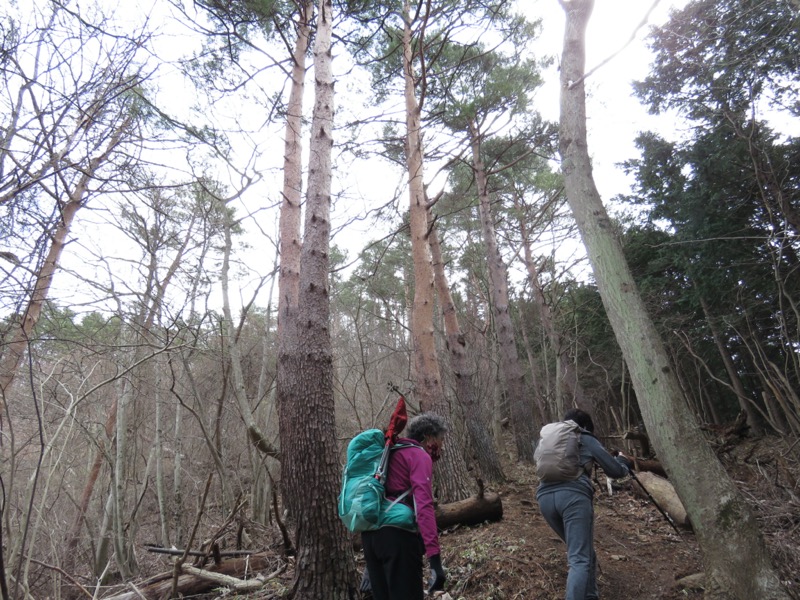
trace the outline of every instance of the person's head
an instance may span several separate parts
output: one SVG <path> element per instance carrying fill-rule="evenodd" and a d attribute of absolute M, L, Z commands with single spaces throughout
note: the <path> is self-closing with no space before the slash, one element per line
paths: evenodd
<path fill-rule="evenodd" d="M 414 417 L 408 422 L 405 434 L 409 438 L 419 442 L 435 461 L 439 458 L 444 437 L 448 430 L 445 420 L 439 415 L 432 413 L 423 413 Z"/>
<path fill-rule="evenodd" d="M 594 433 L 594 425 L 590 415 L 584 411 L 576 408 L 573 408 L 568 410 L 564 413 L 563 420 L 572 420 L 580 427 L 591 433 Z"/>

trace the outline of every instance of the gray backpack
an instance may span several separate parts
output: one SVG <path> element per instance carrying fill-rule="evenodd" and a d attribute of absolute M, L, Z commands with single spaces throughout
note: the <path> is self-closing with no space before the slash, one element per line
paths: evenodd
<path fill-rule="evenodd" d="M 537 475 L 541 481 L 552 482 L 576 480 L 585 472 L 580 462 L 581 428 L 572 420 L 547 424 L 540 430 L 540 438 L 535 449 L 534 458 Z"/>

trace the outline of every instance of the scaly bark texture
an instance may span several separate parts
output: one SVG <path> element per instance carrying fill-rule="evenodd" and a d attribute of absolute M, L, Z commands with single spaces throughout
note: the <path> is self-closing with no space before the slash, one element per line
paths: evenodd
<path fill-rule="evenodd" d="M 587 145 L 585 95 L 583 82 L 585 58 L 585 31 L 593 6 L 593 0 L 559 0 L 566 14 L 566 27 L 561 65 L 560 151 L 568 200 L 587 249 L 602 300 L 629 370 L 645 424 L 654 446 L 689 515 L 704 557 L 707 598 L 750 600 L 783 600 L 789 598 L 772 566 L 753 514 L 702 435 L 695 417 L 686 406 L 673 366 L 635 285 L 611 221 L 603 205 L 593 179 Z"/>
<path fill-rule="evenodd" d="M 501 359 L 501 370 L 511 418 L 518 460 L 532 463 L 536 428 L 533 407 L 533 400 L 526 389 L 524 372 L 518 355 L 514 328 L 509 310 L 509 301 L 507 268 L 500 252 L 495 231 L 488 190 L 486 170 L 480 154 L 480 135 L 474 122 L 470 127 L 470 138 L 473 161 L 473 166 L 479 198 L 479 211 L 482 234 L 487 256 L 487 265 L 490 281 L 492 308 L 499 352 Z"/>
<path fill-rule="evenodd" d="M 414 358 L 415 394 L 423 411 L 434 411 L 442 416 L 453 426 L 450 409 L 444 394 L 435 343 L 434 318 L 435 289 L 431 254 L 428 239 L 428 210 L 423 177 L 423 151 L 421 129 L 421 110 L 415 94 L 411 22 L 409 2 L 404 2 L 403 64 L 406 110 L 406 157 L 409 180 L 411 241 L 414 270 L 414 294 L 411 324 Z M 438 500 L 443 503 L 465 499 L 471 492 L 463 453 L 455 442 L 456 436 L 452 436 L 449 443 L 444 444 L 441 460 L 436 469 L 436 489 Z"/>
<path fill-rule="evenodd" d="M 489 412 L 477 396 L 475 382 L 476 368 L 471 360 L 470 351 L 466 337 L 462 332 L 446 276 L 436 227 L 431 222 L 429 239 L 433 263 L 435 283 L 443 316 L 446 339 L 446 346 L 450 356 L 450 363 L 456 382 L 456 393 L 464 414 L 472 450 L 477 460 L 481 474 L 490 482 L 500 483 L 505 481 L 500 458 L 492 439 Z"/>
<path fill-rule="evenodd" d="M 310 41 L 311 19 L 313 15 L 313 0 L 305 0 L 299 4 L 297 32 L 293 54 L 292 80 L 288 104 L 284 148 L 284 168 L 283 195 L 279 219 L 279 252 L 280 260 L 278 282 L 278 325 L 277 345 L 279 357 L 290 352 L 286 344 L 294 337 L 292 333 L 297 313 L 299 291 L 300 255 L 302 244 L 301 222 L 302 174 L 302 116 L 306 71 L 306 56 Z M 279 383 L 285 379 L 284 370 L 286 363 L 278 359 L 276 366 L 276 379 Z M 276 400 L 279 415 L 283 414 L 280 404 L 284 397 L 279 388 Z"/>
<path fill-rule="evenodd" d="M 313 16 L 313 0 L 303 0 L 298 6 L 297 36 L 292 56 L 293 64 L 291 73 L 292 79 L 287 109 L 284 150 L 284 164 L 283 197 L 279 220 L 280 243 L 279 298 L 279 327 L 281 318 L 290 318 L 282 313 L 296 308 L 298 295 L 300 254 L 302 244 L 301 233 L 302 163 L 302 117 L 306 70 L 306 54 L 308 50 L 310 38 L 310 22 Z"/>
<path fill-rule="evenodd" d="M 314 53 L 315 99 L 311 126 L 310 165 L 303 244 L 301 252 L 297 319 L 291 321 L 280 333 L 285 336 L 278 385 L 282 458 L 281 471 L 284 499 L 293 517 L 296 549 L 296 563 L 292 597 L 305 600 L 350 600 L 357 595 L 356 569 L 350 541 L 338 518 L 336 503 L 340 481 L 339 456 L 335 431 L 332 353 L 330 331 L 329 268 L 332 137 L 334 106 L 331 42 L 332 34 L 332 6 L 330 0 L 321 0 L 318 11 Z"/>

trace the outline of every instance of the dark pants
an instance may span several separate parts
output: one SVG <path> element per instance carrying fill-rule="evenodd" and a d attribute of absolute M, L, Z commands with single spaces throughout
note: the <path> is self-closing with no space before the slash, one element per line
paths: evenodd
<path fill-rule="evenodd" d="M 377 530 L 362 533 L 362 540 L 366 564 L 370 580 L 374 600 L 423 600 L 423 560 L 424 546 L 418 533 L 392 527 L 384 527 Z"/>

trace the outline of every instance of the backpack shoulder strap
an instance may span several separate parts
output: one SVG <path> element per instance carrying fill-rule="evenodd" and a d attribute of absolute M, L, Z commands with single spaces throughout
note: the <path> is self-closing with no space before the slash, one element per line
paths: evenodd
<path fill-rule="evenodd" d="M 425 449 L 416 444 L 402 443 L 395 443 L 391 448 L 391 450 L 399 450 L 407 448 L 418 448 L 422 450 L 424 450 Z"/>
<path fill-rule="evenodd" d="M 591 459 L 586 463 L 582 465 L 581 464 L 583 471 L 586 475 L 591 477 L 592 472 L 596 466 L 596 463 L 594 459 Z M 591 432 L 583 428 L 579 428 L 578 430 L 580 434 L 589 436 L 595 439 L 597 439 L 595 435 Z M 582 438 L 583 437 L 579 437 L 579 447 L 583 445 Z"/>

